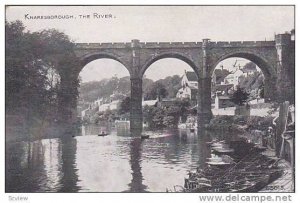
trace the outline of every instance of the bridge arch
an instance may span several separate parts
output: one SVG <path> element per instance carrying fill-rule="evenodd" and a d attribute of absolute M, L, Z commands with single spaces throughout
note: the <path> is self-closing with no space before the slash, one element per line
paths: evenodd
<path fill-rule="evenodd" d="M 141 70 L 138 76 L 142 78 L 148 68 L 154 63 L 159 60 L 169 58 L 178 59 L 185 62 L 186 63 L 193 69 L 197 76 L 198 79 L 199 77 L 199 73 L 198 68 L 194 61 L 189 57 L 184 54 L 177 52 L 166 52 L 158 54 L 157 54 L 153 57 L 147 60 L 146 61 L 141 67 Z"/>

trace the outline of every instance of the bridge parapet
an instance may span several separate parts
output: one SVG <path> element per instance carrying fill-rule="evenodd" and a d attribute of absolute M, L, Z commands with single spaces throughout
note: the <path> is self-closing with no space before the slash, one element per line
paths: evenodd
<path fill-rule="evenodd" d="M 192 47 L 200 48 L 202 46 L 202 42 L 141 42 L 140 44 L 141 48 L 194 48 Z"/>
<path fill-rule="evenodd" d="M 195 47 L 199 48 L 202 47 L 202 42 L 139 42 L 139 46 L 142 48 L 191 48 Z M 129 42 L 127 43 L 76 43 L 75 46 L 78 49 L 100 49 L 105 48 L 105 49 L 109 48 L 113 49 L 117 48 L 118 49 L 123 48 L 127 48 L 131 47 L 131 43 Z"/>
<path fill-rule="evenodd" d="M 75 43 L 75 47 L 78 49 L 109 49 L 107 48 L 112 49 L 119 49 L 126 48 L 130 47 L 130 43 L 129 42 L 127 43 Z"/>
<path fill-rule="evenodd" d="M 215 48 L 222 47 L 270 47 L 275 46 L 275 41 L 220 41 L 216 42 L 211 42 L 209 43 L 210 47 L 217 47 Z"/>
<path fill-rule="evenodd" d="M 210 41 L 209 44 L 210 47 L 215 48 L 226 47 L 224 48 L 231 47 L 268 47 L 275 46 L 275 41 L 222 41 L 218 41 L 216 42 Z M 150 48 L 148 49 L 155 48 L 201 48 L 202 46 L 202 42 L 140 42 L 138 43 L 141 48 Z M 77 49 L 119 49 L 130 48 L 132 43 L 128 42 L 126 43 L 76 43 L 75 45 Z"/>

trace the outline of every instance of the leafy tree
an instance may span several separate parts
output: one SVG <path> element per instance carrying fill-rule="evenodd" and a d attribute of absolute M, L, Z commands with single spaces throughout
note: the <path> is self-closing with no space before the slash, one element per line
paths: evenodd
<path fill-rule="evenodd" d="M 260 98 L 264 98 L 264 84 L 262 84 L 259 89 L 259 96 Z"/>
<path fill-rule="evenodd" d="M 127 97 L 123 100 L 122 101 L 120 105 L 119 113 L 122 114 L 130 112 L 130 104 L 131 100 L 130 97 Z"/>
<path fill-rule="evenodd" d="M 163 117 L 163 125 L 169 127 L 177 127 L 176 122 L 177 119 L 173 116 L 167 116 Z"/>
<path fill-rule="evenodd" d="M 164 98 L 168 95 L 168 93 L 166 89 L 165 85 L 164 85 L 160 82 L 156 82 L 152 84 L 149 88 L 149 90 L 146 90 L 145 95 L 145 99 L 148 100 L 153 100 L 157 98 L 157 97 Z"/>
<path fill-rule="evenodd" d="M 178 100 L 171 105 L 166 107 L 158 106 L 144 106 L 143 111 L 144 121 L 148 122 L 150 128 L 162 128 L 166 127 L 171 128 L 177 127 L 179 120 L 180 116 L 183 116 L 183 120 L 184 118 L 185 120 L 188 113 L 188 108 L 190 105 L 188 101 L 182 101 Z"/>
<path fill-rule="evenodd" d="M 249 93 L 248 93 L 243 89 L 239 87 L 237 87 L 237 89 L 233 94 L 231 98 L 231 101 L 237 105 L 241 105 L 240 106 L 244 104 L 247 100 L 249 96 Z"/>
<path fill-rule="evenodd" d="M 68 71 L 75 70 L 79 64 L 73 50 L 73 45 L 68 36 L 54 29 L 48 30 L 44 30 L 40 32 L 33 32 L 25 31 L 25 28 L 21 21 L 9 22 L 5 21 L 6 49 L 5 72 L 6 79 L 5 83 L 6 103 L 6 113 L 24 116 L 28 126 L 33 126 L 33 122 L 39 125 L 44 121 L 51 122 L 55 122 L 56 118 L 59 118 L 58 114 L 65 116 L 69 116 L 76 107 L 76 99 L 78 95 L 77 87 L 79 82 L 76 77 L 76 71 Z M 66 88 L 62 88 L 64 82 Z M 61 117 L 63 122 L 66 119 Z"/>

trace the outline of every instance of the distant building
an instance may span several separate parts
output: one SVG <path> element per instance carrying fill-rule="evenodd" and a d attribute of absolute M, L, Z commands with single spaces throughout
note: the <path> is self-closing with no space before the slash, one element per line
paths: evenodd
<path fill-rule="evenodd" d="M 243 79 L 248 77 L 256 72 L 258 72 L 257 67 L 254 63 L 247 63 L 243 68 L 240 66 L 232 73 L 228 75 L 224 78 L 224 84 L 233 84 L 234 90 L 236 90 L 239 84 Z"/>
<path fill-rule="evenodd" d="M 121 102 L 121 100 L 114 100 L 116 101 L 112 101 L 109 103 L 103 104 L 99 106 L 99 110 L 97 111 L 102 112 L 103 112 L 107 110 L 117 110 Z"/>
<path fill-rule="evenodd" d="M 230 73 L 227 69 L 223 69 L 223 65 L 221 65 L 221 69 L 215 69 L 212 75 L 212 86 L 223 84 L 224 82 L 225 77 L 229 75 Z"/>
<path fill-rule="evenodd" d="M 221 96 L 227 96 L 232 94 L 237 88 L 241 81 L 251 75 L 258 71 L 257 66 L 253 63 L 248 63 L 243 67 L 239 65 L 235 71 L 231 73 L 226 69 L 225 70 L 221 64 L 221 69 L 215 69 L 212 75 L 212 98 L 216 98 L 215 97 L 217 93 Z M 182 77 L 181 83 L 181 87 L 176 94 L 176 98 L 183 99 L 188 99 L 196 104 L 197 100 L 198 84 L 198 79 L 196 73 L 190 71 L 186 71 Z M 225 101 L 226 99 L 222 97 Z"/>
<path fill-rule="evenodd" d="M 165 108 L 165 107 L 167 108 L 175 104 L 178 100 L 177 98 L 172 98 L 170 99 L 160 99 L 162 100 L 158 101 L 158 104 L 157 102 L 158 106 Z"/>
<path fill-rule="evenodd" d="M 246 64 L 243 68 L 242 70 L 245 76 L 247 77 L 251 75 L 254 75 L 254 73 L 258 72 L 259 68 L 258 70 L 257 67 L 254 63 L 251 62 L 251 63 Z"/>
<path fill-rule="evenodd" d="M 143 99 L 142 104 L 143 108 L 145 106 L 153 106 L 157 105 L 158 101 L 159 101 L 158 98 L 154 100 L 144 100 Z"/>
<path fill-rule="evenodd" d="M 216 93 L 215 102 L 215 109 L 225 108 L 227 107 L 231 107 L 235 106 L 233 102 L 231 100 L 229 96 L 224 96 L 217 94 Z"/>
<path fill-rule="evenodd" d="M 213 92 L 218 93 L 220 95 L 231 95 L 234 91 L 234 85 L 232 84 L 221 84 L 219 85 L 215 85 L 213 88 Z"/>
<path fill-rule="evenodd" d="M 235 90 L 237 89 L 237 87 L 241 81 L 245 76 L 243 71 L 239 69 L 236 70 L 236 71 L 230 74 L 225 77 L 224 82 L 226 84 L 232 84 Z"/>
<path fill-rule="evenodd" d="M 189 99 L 192 101 L 196 102 L 197 100 L 198 81 L 197 76 L 195 73 L 196 72 L 185 71 L 184 75 L 182 77 L 181 83 L 181 87 L 178 91 L 176 95 L 176 98 L 183 99 Z"/>

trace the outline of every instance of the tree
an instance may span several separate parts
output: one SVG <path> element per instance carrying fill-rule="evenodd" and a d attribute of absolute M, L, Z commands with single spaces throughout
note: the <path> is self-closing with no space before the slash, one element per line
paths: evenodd
<path fill-rule="evenodd" d="M 34 122 L 39 124 L 44 121 L 51 122 L 58 118 L 57 113 L 68 116 L 76 106 L 76 99 L 78 95 L 77 89 L 80 81 L 76 78 L 76 71 L 69 71 L 76 69 L 79 63 L 73 51 L 74 45 L 66 34 L 53 29 L 34 32 L 25 31 L 25 28 L 21 21 L 9 22 L 5 21 L 6 49 L 5 71 L 6 81 L 5 89 L 6 95 L 6 113 L 24 116 L 29 126 L 32 126 Z M 62 83 L 69 85 L 62 88 Z M 62 80 L 61 76 L 64 76 Z M 63 117 L 61 120 L 64 121 Z"/>
<path fill-rule="evenodd" d="M 247 100 L 249 96 L 249 93 L 248 93 L 243 89 L 239 87 L 237 87 L 237 89 L 233 94 L 231 98 L 231 101 L 237 105 L 241 105 L 240 106 L 244 104 Z"/>
<path fill-rule="evenodd" d="M 175 128 L 177 127 L 176 123 L 178 123 L 176 118 L 173 116 L 166 116 L 164 117 L 163 118 L 163 125 L 167 127 L 175 127 Z"/>
<path fill-rule="evenodd" d="M 259 96 L 260 98 L 264 98 L 264 84 L 262 84 L 259 89 Z"/>
<path fill-rule="evenodd" d="M 126 97 L 123 101 L 122 99 L 121 105 L 120 103 L 119 113 L 122 114 L 130 112 L 130 103 L 131 101 L 130 97 Z"/>
<path fill-rule="evenodd" d="M 160 82 L 154 82 L 145 93 L 145 99 L 148 100 L 153 100 L 157 98 L 157 97 L 164 98 L 168 95 L 168 93 L 166 89 L 165 85 L 164 85 Z"/>

